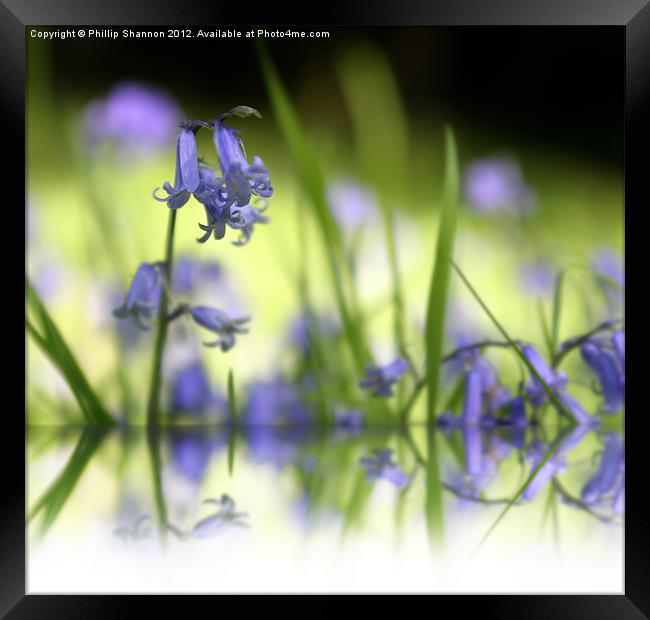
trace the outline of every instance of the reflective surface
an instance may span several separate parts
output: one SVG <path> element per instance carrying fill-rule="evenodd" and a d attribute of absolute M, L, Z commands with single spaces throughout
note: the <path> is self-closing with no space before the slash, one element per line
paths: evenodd
<path fill-rule="evenodd" d="M 252 426 L 233 431 L 225 427 L 190 427 L 156 431 L 32 427 L 28 433 L 29 592 L 275 592 L 279 591 L 544 592 L 622 592 L 624 443 L 618 431 L 581 428 L 566 429 L 535 427 L 482 429 L 474 425 L 428 434 L 426 427 L 329 428 Z M 531 482 L 520 492 L 533 470 L 538 470 Z"/>

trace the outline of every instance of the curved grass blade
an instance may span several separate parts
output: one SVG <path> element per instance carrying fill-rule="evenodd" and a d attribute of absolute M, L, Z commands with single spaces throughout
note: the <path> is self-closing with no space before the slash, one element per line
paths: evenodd
<path fill-rule="evenodd" d="M 43 536 L 53 524 L 63 508 L 81 477 L 88 463 L 107 435 L 110 429 L 99 427 L 85 427 L 71 456 L 59 477 L 39 499 L 28 513 L 27 522 L 31 522 L 42 510 L 44 514 L 38 533 Z"/>
<path fill-rule="evenodd" d="M 555 283 L 551 329 L 551 340 L 552 352 L 548 359 L 553 359 L 557 351 L 559 338 L 559 327 L 561 315 L 562 303 L 563 281 L 564 283 L 565 272 L 562 271 L 557 275 Z"/>
<path fill-rule="evenodd" d="M 563 416 L 567 418 L 573 425 L 577 425 L 574 415 L 568 411 L 561 401 L 539 374 L 518 346 L 508 334 L 505 329 L 492 313 L 458 266 L 457 266 L 453 260 L 451 262 L 454 268 L 464 283 L 482 308 L 509 344 L 531 373 L 543 388 L 552 402 L 553 402 Z"/>
<path fill-rule="evenodd" d="M 455 138 L 450 127 L 445 127 L 445 172 L 443 196 L 435 255 L 435 262 L 432 273 L 426 317 L 426 367 L 425 372 L 428 391 L 427 406 L 427 423 L 432 426 L 435 422 L 443 344 L 445 314 L 450 270 L 450 264 L 456 227 L 458 202 L 459 183 L 458 160 Z"/>
<path fill-rule="evenodd" d="M 28 280 L 26 284 L 27 303 L 35 320 L 26 319 L 27 330 L 30 335 L 61 373 L 77 401 L 87 424 L 110 425 L 116 423 L 105 409 L 94 391 L 91 387 L 82 370 L 53 320 Z"/>
<path fill-rule="evenodd" d="M 337 306 L 355 364 L 361 374 L 366 363 L 370 358 L 370 351 L 364 338 L 360 317 L 354 316 L 348 300 L 352 298 L 350 291 L 352 285 L 350 275 L 348 271 L 340 233 L 326 201 L 324 182 L 314 151 L 301 126 L 297 114 L 281 81 L 263 41 L 258 39 L 257 43 L 262 72 L 276 118 L 289 148 L 293 163 L 296 168 L 302 187 L 314 210 L 326 250 Z"/>

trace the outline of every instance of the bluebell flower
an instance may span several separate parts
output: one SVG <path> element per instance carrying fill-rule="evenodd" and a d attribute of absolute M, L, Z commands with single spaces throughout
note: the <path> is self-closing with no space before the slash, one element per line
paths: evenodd
<path fill-rule="evenodd" d="M 92 101 L 86 108 L 84 121 L 87 139 L 91 147 L 109 141 L 115 144 L 123 155 L 146 155 L 167 147 L 173 138 L 182 115 L 181 111 L 175 100 L 165 91 L 135 82 L 122 82 L 114 86 L 105 99 Z"/>
<path fill-rule="evenodd" d="M 219 338 L 213 342 L 209 343 L 204 343 L 205 346 L 212 347 L 219 346 L 224 353 L 229 350 L 235 345 L 235 334 L 248 334 L 248 329 L 241 326 L 250 320 L 250 317 L 244 317 L 237 319 L 231 319 L 223 312 L 215 308 L 204 306 L 195 306 L 190 309 L 191 316 L 196 323 L 212 332 L 218 334 Z"/>
<path fill-rule="evenodd" d="M 532 500 L 548 483 L 551 479 L 564 473 L 567 468 L 566 457 L 582 440 L 590 431 L 589 426 L 584 425 L 576 427 L 564 436 L 549 459 L 541 466 L 533 479 L 521 495 L 524 500 Z M 531 464 L 531 472 L 537 468 L 550 449 L 541 442 L 537 441 L 531 444 L 527 457 Z"/>
<path fill-rule="evenodd" d="M 311 427 L 307 424 L 289 425 L 273 425 L 247 425 L 245 430 L 248 450 L 251 457 L 255 462 L 269 464 L 279 469 L 289 465 L 298 464 L 300 460 L 301 449 L 312 437 Z"/>
<path fill-rule="evenodd" d="M 463 405 L 462 418 L 463 423 L 468 424 L 475 424 L 479 422 L 482 411 L 482 396 L 481 392 L 482 384 L 482 378 L 481 373 L 477 370 L 471 370 L 467 375 L 465 386 L 465 396 Z"/>
<path fill-rule="evenodd" d="M 612 341 L 616 357 L 621 368 L 624 376 L 625 370 L 625 335 L 624 331 L 615 331 L 612 335 Z"/>
<path fill-rule="evenodd" d="M 607 433 L 604 438 L 605 447 L 601 457 L 599 469 L 596 473 L 584 486 L 581 492 L 581 500 L 590 507 L 609 506 L 615 514 L 619 515 L 623 513 L 624 492 L 624 444 L 623 439 L 618 433 Z"/>
<path fill-rule="evenodd" d="M 367 468 L 366 475 L 366 481 L 371 482 L 375 479 L 383 479 L 388 481 L 398 487 L 402 487 L 408 483 L 409 479 L 408 475 L 401 469 L 398 463 L 392 461 L 392 455 L 393 451 L 390 449 L 373 449 L 374 456 L 361 458 L 359 462 L 362 466 Z"/>
<path fill-rule="evenodd" d="M 508 213 L 516 215 L 524 215 L 534 208 L 537 199 L 530 187 L 524 182 L 519 165 L 513 160 L 505 158 L 491 158 L 474 162 L 466 168 L 464 176 L 464 192 L 466 201 L 472 209 L 485 214 L 499 213 Z"/>
<path fill-rule="evenodd" d="M 592 422 L 592 418 L 584 409 L 567 391 L 568 380 L 565 373 L 559 373 L 555 371 L 546 363 L 532 346 L 526 345 L 521 350 L 539 375 L 568 411 L 572 413 L 579 424 L 588 424 Z M 544 404 L 549 400 L 548 394 L 540 382 L 531 374 L 531 380 L 526 388 L 531 403 L 537 406 Z"/>
<path fill-rule="evenodd" d="M 249 515 L 245 512 L 237 512 L 234 500 L 226 494 L 223 494 L 219 500 L 210 499 L 203 502 L 218 506 L 217 512 L 201 520 L 194 525 L 190 534 L 191 538 L 197 538 L 201 539 L 211 537 L 219 534 L 225 530 L 234 526 L 239 527 L 249 527 L 245 520 Z"/>
<path fill-rule="evenodd" d="M 242 246 L 248 243 L 252 235 L 255 224 L 265 224 L 269 222 L 269 217 L 262 215 L 268 206 L 265 200 L 261 207 L 253 206 L 249 204 L 239 208 L 239 212 L 243 220 L 243 226 L 237 226 L 241 231 L 240 238 L 232 243 L 236 246 Z"/>
<path fill-rule="evenodd" d="M 613 346 L 609 348 L 608 344 L 594 339 L 584 343 L 581 348 L 581 355 L 585 361 L 597 375 L 602 393 L 605 399 L 602 408 L 603 413 L 613 414 L 620 410 L 624 403 L 625 391 L 624 367 L 620 364 L 617 353 Z"/>
<path fill-rule="evenodd" d="M 359 386 L 370 391 L 373 396 L 380 396 L 389 397 L 393 395 L 392 385 L 398 382 L 406 371 L 409 369 L 409 365 L 403 360 L 399 358 L 387 365 L 374 367 L 370 364 L 367 365 L 366 370 L 367 378 L 360 381 Z"/>
<path fill-rule="evenodd" d="M 215 120 L 214 129 L 214 141 L 218 154 L 222 175 L 221 185 L 219 189 L 219 197 L 223 206 L 228 207 L 235 205 L 242 207 L 248 205 L 252 195 L 267 199 L 272 195 L 273 189 L 269 177 L 268 171 L 259 157 L 254 157 L 252 164 L 248 163 L 243 145 L 238 131 L 226 125 L 223 118 Z"/>
<path fill-rule="evenodd" d="M 168 207 L 175 210 L 186 204 L 192 193 L 198 190 L 200 181 L 199 166 L 195 133 L 191 126 L 184 126 L 178 135 L 176 149 L 176 164 L 175 179 L 173 187 L 167 180 L 163 185 L 163 189 L 167 192 L 167 196 L 157 196 L 158 188 L 154 189 L 153 197 L 160 202 L 166 202 Z"/>
<path fill-rule="evenodd" d="M 151 326 L 146 322 L 151 320 L 157 313 L 163 289 L 162 275 L 158 267 L 147 263 L 141 263 L 134 277 L 123 305 L 113 310 L 114 316 L 121 319 L 132 317 L 138 326 L 144 330 L 149 330 Z"/>
<path fill-rule="evenodd" d="M 196 361 L 179 369 L 173 376 L 171 382 L 172 397 L 171 406 L 174 411 L 201 414 L 222 403 L 221 399 L 214 393 L 202 364 Z"/>

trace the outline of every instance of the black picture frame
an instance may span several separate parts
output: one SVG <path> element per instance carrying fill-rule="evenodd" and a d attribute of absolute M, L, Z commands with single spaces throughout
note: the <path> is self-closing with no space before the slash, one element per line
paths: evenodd
<path fill-rule="evenodd" d="M 20 205 L 25 171 L 25 25 L 114 25 L 244 24 L 252 21 L 276 25 L 280 23 L 374 25 L 497 25 L 612 26 L 624 32 L 625 66 L 621 68 L 621 79 L 625 81 L 625 179 L 626 265 L 638 246 L 635 238 L 644 235 L 638 213 L 649 207 L 647 181 L 649 170 L 646 121 L 650 94 L 650 6 L 648 0 L 505 0 L 446 0 L 391 3 L 387 0 L 368 0 L 358 4 L 327 2 L 319 16 L 306 19 L 295 14 L 295 5 L 256 7 L 249 2 L 239 8 L 236 3 L 191 0 L 163 5 L 155 0 L 110 2 L 69 0 L 48 3 L 44 0 L 1 0 L 0 5 L 0 72 L 2 76 L 3 150 L 16 170 L 5 169 L 5 215 L 5 231 L 16 230 L 22 223 L 19 209 L 8 205 Z M 643 416 L 626 417 L 627 484 L 624 594 L 613 596 L 495 596 L 455 597 L 454 613 L 468 613 L 472 607 L 502 618 L 642 618 L 650 616 L 650 554 L 644 473 Z M 111 618 L 134 615 L 138 606 L 152 602 L 139 596 L 49 596 L 25 594 L 25 480 L 19 473 L 25 465 L 25 420 L 19 416 L 20 404 L 4 417 L 9 448 L 3 451 L 12 459 L 6 467 L 4 494 L 0 509 L 0 615 L 12 618 L 69 617 Z M 637 382 L 641 368 L 631 364 L 626 380 L 626 401 L 641 393 Z M 634 334 L 641 333 L 641 322 L 635 327 L 639 306 L 626 301 L 626 321 L 632 320 Z M 165 599 L 166 611 L 187 610 L 187 596 L 178 600 Z M 18 328 L 16 353 L 24 352 L 24 341 Z M 15 229 L 9 221 L 9 209 L 17 220 Z M 15 289 L 20 290 L 20 274 L 15 274 Z M 632 340 L 631 356 L 641 346 Z M 10 299 L 19 300 L 20 294 L 10 294 Z M 205 597 L 191 597 L 194 604 Z M 13 304 L 7 300 L 5 310 Z"/>

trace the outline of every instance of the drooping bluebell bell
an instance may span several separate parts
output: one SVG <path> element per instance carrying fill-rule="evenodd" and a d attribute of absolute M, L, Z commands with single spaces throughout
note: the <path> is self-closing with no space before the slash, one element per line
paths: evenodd
<path fill-rule="evenodd" d="M 561 438 L 552 455 L 543 463 L 530 483 L 522 493 L 522 498 L 528 501 L 532 500 L 548 483 L 551 479 L 564 473 L 567 468 L 567 456 L 582 440 L 590 431 L 589 425 L 581 425 L 576 427 Z M 531 465 L 531 472 L 535 471 L 551 449 L 541 442 L 535 441 L 530 445 L 527 457 Z"/>
<path fill-rule="evenodd" d="M 621 366 L 618 357 L 617 349 L 602 340 L 592 339 L 584 343 L 581 348 L 581 356 L 597 375 L 604 400 L 602 412 L 612 414 L 620 410 L 624 403 L 625 393 L 624 366 Z"/>
<path fill-rule="evenodd" d="M 409 368 L 408 363 L 399 358 L 387 365 L 374 367 L 370 363 L 366 367 L 367 378 L 360 381 L 359 384 L 360 388 L 368 389 L 373 396 L 380 396 L 389 397 L 393 395 L 392 385 L 398 382 L 404 374 Z"/>
<path fill-rule="evenodd" d="M 171 386 L 172 395 L 171 406 L 173 411 L 202 414 L 224 402 L 213 391 L 203 366 L 200 362 L 195 361 L 179 369 L 172 377 Z"/>
<path fill-rule="evenodd" d="M 625 466 L 624 455 L 624 442 L 622 436 L 616 433 L 607 433 L 604 437 L 604 446 L 598 471 L 583 487 L 581 493 L 581 500 L 587 505 L 593 507 L 609 506 L 615 514 L 622 514 L 623 510 L 624 486 L 624 470 Z"/>
<path fill-rule="evenodd" d="M 239 208 L 239 212 L 244 222 L 243 226 L 239 228 L 241 232 L 240 238 L 231 243 L 236 246 L 242 246 L 248 243 L 252 235 L 255 224 L 265 224 L 269 222 L 269 218 L 263 214 L 267 207 L 268 206 L 265 200 L 261 207 L 253 206 L 249 204 Z"/>
<path fill-rule="evenodd" d="M 249 527 L 249 525 L 245 520 L 249 515 L 245 512 L 237 512 L 234 500 L 226 494 L 223 494 L 219 500 L 209 499 L 203 503 L 216 505 L 218 508 L 217 512 L 201 520 L 194 525 L 190 534 L 191 537 L 201 539 L 208 538 L 219 534 L 228 528 L 235 527 Z"/>
<path fill-rule="evenodd" d="M 89 145 L 93 148 L 99 144 L 110 141 L 118 148 L 118 153 L 125 157 L 147 155 L 167 147 L 172 140 L 182 116 L 182 112 L 173 97 L 165 91 L 137 82 L 122 82 L 115 85 L 104 99 L 95 100 L 86 107 L 84 119 L 86 135 Z"/>
<path fill-rule="evenodd" d="M 173 187 L 168 180 L 163 185 L 163 189 L 167 192 L 167 196 L 157 196 L 158 188 L 154 189 L 153 197 L 160 202 L 165 202 L 170 209 L 177 209 L 186 204 L 192 193 L 199 189 L 200 180 L 196 138 L 193 128 L 189 125 L 184 125 L 178 135 L 176 147 L 176 162 L 175 179 Z"/>
<path fill-rule="evenodd" d="M 383 479 L 388 481 L 398 487 L 402 487 L 408 483 L 409 477 L 400 467 L 398 463 L 392 461 L 393 450 L 389 449 L 374 449 L 372 457 L 362 457 L 359 462 L 362 466 L 367 468 L 366 475 L 366 481 L 371 482 L 375 479 Z"/>
<path fill-rule="evenodd" d="M 526 344 L 521 350 L 542 379 L 568 411 L 572 413 L 579 424 L 591 424 L 593 420 L 576 399 L 567 392 L 568 379 L 565 373 L 558 373 L 549 366 L 532 346 Z M 538 406 L 547 402 L 549 397 L 545 389 L 531 372 L 531 380 L 525 389 L 532 404 Z"/>
<path fill-rule="evenodd" d="M 219 346 L 223 352 L 227 352 L 235 345 L 235 334 L 246 334 L 249 330 L 241 326 L 251 320 L 250 317 L 244 317 L 237 319 L 231 319 L 223 312 L 215 308 L 204 306 L 194 306 L 190 309 L 190 313 L 194 321 L 199 325 L 218 335 L 218 339 L 210 343 L 204 343 L 205 346 L 212 347 Z"/>
<path fill-rule="evenodd" d="M 214 143 L 217 150 L 222 176 L 219 192 L 220 203 L 225 207 L 235 206 L 242 207 L 248 205 L 253 195 L 262 198 L 269 198 L 273 193 L 268 171 L 264 166 L 262 160 L 257 156 L 253 158 L 253 163 L 249 164 L 238 131 L 226 125 L 225 118 L 221 117 L 214 122 Z"/>
<path fill-rule="evenodd" d="M 507 213 L 515 215 L 524 215 L 534 208 L 536 201 L 535 194 L 523 179 L 519 165 L 513 159 L 497 157 L 475 161 L 466 168 L 464 176 L 464 191 L 465 199 L 470 207 L 479 212 L 487 214 L 498 213 Z"/>
<path fill-rule="evenodd" d="M 146 322 L 151 320 L 157 313 L 163 289 L 162 275 L 160 268 L 145 262 L 140 265 L 133 279 L 125 300 L 122 306 L 113 310 L 114 316 L 121 319 L 132 317 L 138 326 L 144 330 L 149 330 L 151 326 Z"/>

